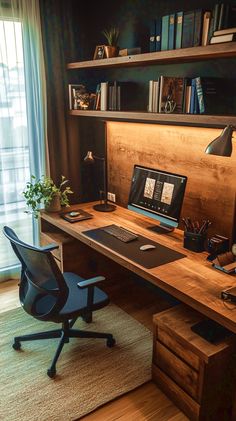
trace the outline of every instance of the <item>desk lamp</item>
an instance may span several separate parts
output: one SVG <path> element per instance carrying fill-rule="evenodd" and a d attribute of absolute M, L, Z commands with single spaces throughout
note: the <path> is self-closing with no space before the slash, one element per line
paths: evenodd
<path fill-rule="evenodd" d="M 230 157 L 232 153 L 232 135 L 234 128 L 232 125 L 227 125 L 224 129 L 220 135 L 220 136 L 213 140 L 207 147 L 205 151 L 205 153 L 214 155 Z"/>
<path fill-rule="evenodd" d="M 88 151 L 84 159 L 84 162 L 88 164 L 94 164 L 96 159 L 97 160 L 102 161 L 103 165 L 103 191 L 101 192 L 100 190 L 100 194 L 103 193 L 104 198 L 103 199 L 103 203 L 97 204 L 93 206 L 94 209 L 101 212 L 111 212 L 115 210 L 117 206 L 110 204 L 107 203 L 107 174 L 106 161 L 105 157 L 100 157 L 93 155 L 92 151 Z"/>

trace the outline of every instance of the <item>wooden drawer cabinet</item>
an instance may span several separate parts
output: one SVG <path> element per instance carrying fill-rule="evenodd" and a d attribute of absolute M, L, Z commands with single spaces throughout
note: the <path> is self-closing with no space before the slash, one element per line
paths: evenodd
<path fill-rule="evenodd" d="M 78 242 L 67 234 L 58 232 L 40 232 L 40 243 L 42 247 L 51 243 L 55 243 L 59 245 L 58 249 L 53 250 L 52 253 L 55 258 L 55 260 L 59 267 L 62 272 L 68 272 L 66 271 L 74 272 L 78 272 L 78 257 L 79 253 L 78 246 Z"/>
<path fill-rule="evenodd" d="M 234 381 L 228 375 L 231 371 L 229 367 L 230 362 L 235 351 L 235 339 L 234 335 L 218 344 L 214 345 L 206 341 L 191 330 L 192 325 L 203 319 L 203 316 L 191 309 L 183 305 L 180 305 L 158 314 L 154 316 L 154 333 L 152 373 L 153 379 L 158 385 L 186 414 L 192 420 L 204 420 L 208 421 L 225 420 L 231 420 L 230 414 L 234 388 Z"/>

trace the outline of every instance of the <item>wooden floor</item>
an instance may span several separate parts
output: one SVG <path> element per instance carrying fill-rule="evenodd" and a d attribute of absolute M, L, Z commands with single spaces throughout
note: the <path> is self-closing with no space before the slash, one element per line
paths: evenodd
<path fill-rule="evenodd" d="M 189 419 L 158 389 L 154 383 L 150 382 L 105 405 L 88 415 L 83 417 L 83 421 L 112 421 L 116 420 L 123 421 L 185 421 Z M 148 287 L 138 280 L 130 278 L 107 284 L 105 288 L 111 297 L 113 302 L 118 305 L 147 327 L 152 329 L 152 315 L 169 307 L 170 303 L 160 296 L 152 287 Z M 0 312 L 4 312 L 19 306 L 18 291 L 17 282 L 11 280 L 6 282 L 0 283 Z"/>

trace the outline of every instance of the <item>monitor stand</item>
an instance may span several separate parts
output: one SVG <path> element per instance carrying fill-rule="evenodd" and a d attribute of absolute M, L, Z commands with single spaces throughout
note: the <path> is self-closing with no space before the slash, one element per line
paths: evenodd
<path fill-rule="evenodd" d="M 174 231 L 174 227 L 171 226 L 163 223 L 159 224 L 161 225 L 156 225 L 148 227 L 147 229 L 148 229 L 156 233 L 163 234 L 167 234 Z"/>

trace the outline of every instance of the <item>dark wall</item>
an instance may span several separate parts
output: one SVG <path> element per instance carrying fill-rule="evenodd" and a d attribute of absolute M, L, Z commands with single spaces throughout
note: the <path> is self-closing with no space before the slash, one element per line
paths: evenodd
<path fill-rule="evenodd" d="M 90 2 L 74 0 L 40 0 L 43 15 L 42 20 L 46 15 L 46 27 L 44 33 L 46 46 L 51 43 L 47 51 L 48 71 L 49 122 L 51 127 L 50 137 L 52 146 L 51 162 L 55 162 L 54 171 L 58 178 L 62 173 L 74 180 L 73 188 L 82 200 L 88 200 L 96 197 L 101 183 L 100 179 L 101 173 L 98 165 L 89 168 L 84 166 L 83 157 L 88 149 L 94 150 L 97 155 L 104 153 L 104 123 L 95 119 L 72 117 L 68 118 L 68 83 L 84 83 L 89 91 L 94 91 L 98 82 L 105 81 L 136 81 L 139 94 L 139 107 L 145 110 L 147 105 L 148 87 L 148 81 L 161 75 L 194 77 L 198 75 L 230 77 L 235 76 L 236 64 L 236 59 L 223 59 L 200 62 L 166 65 L 156 65 L 123 69 L 91 70 L 66 70 L 66 63 L 92 59 L 96 45 L 104 44 L 105 40 L 102 34 L 102 30 L 114 25 L 120 28 L 120 35 L 119 44 L 120 48 L 140 46 L 143 52 L 148 51 L 149 43 L 149 24 L 153 18 L 181 10 L 185 11 L 198 8 L 212 8 L 217 0 L 162 1 L 152 0 L 121 0 L 117 1 L 103 0 Z M 65 157 L 63 165 L 59 168 L 58 157 L 58 150 L 61 158 Z M 66 143 L 68 149 L 63 149 Z M 230 4 L 236 4 L 235 0 Z"/>

